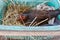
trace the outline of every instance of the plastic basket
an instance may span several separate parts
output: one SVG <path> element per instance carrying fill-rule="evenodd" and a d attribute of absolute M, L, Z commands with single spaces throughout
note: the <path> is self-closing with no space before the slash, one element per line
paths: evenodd
<path fill-rule="evenodd" d="M 42 27 L 44 26 L 38 27 L 40 26 L 35 27 L 31 27 L 19 26 L 12 26 L 0 25 L 0 30 L 17 30 L 24 31 L 22 30 L 30 31 L 34 31 L 32 30 L 37 31 L 41 31 L 39 30 L 43 31 L 47 31 L 46 30 L 48 31 L 55 30 L 60 30 L 60 25 L 52 26 L 46 26 Z M 58 0 L 37 0 L 39 1 L 35 0 L 12 0 L 15 2 L 21 3 L 26 2 L 24 3 L 29 3 L 29 5 L 31 5 L 35 6 L 40 3 L 47 1 L 49 1 L 46 3 L 50 6 L 54 6 L 56 9 L 60 7 Z M 5 0 L 0 0 L 0 19 L 2 19 L 5 9 L 7 6 L 8 3 L 9 5 L 10 1 L 11 0 L 8 0 L 8 2 L 3 1 Z M 0 23 L 1 25 L 1 20 Z"/>

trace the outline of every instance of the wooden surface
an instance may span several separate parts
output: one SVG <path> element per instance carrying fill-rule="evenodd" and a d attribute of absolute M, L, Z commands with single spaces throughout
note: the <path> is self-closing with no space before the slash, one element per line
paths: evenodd
<path fill-rule="evenodd" d="M 47 31 L 43 32 L 39 32 L 41 31 L 37 32 L 30 32 L 24 31 L 26 32 L 21 31 L 23 32 L 19 31 L 0 31 L 0 36 L 60 36 L 60 31 L 54 31 L 50 32 L 52 31 L 49 31 L 45 32 Z"/>

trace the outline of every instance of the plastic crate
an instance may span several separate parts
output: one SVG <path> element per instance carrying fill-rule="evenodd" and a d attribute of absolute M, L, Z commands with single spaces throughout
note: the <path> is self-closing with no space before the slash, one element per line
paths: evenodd
<path fill-rule="evenodd" d="M 15 38 L 10 37 L 0 36 L 0 40 L 60 40 L 60 36 L 52 36 L 54 37 L 48 36 L 26 36 L 14 37 Z"/>
<path fill-rule="evenodd" d="M 10 37 L 0 36 L 0 40 L 52 40 L 56 39 L 59 40 L 57 39 L 60 38 L 60 37 L 57 38 L 58 37 L 52 37 L 48 36 L 50 37 L 44 36 L 26 36 L 14 37 L 15 38 Z"/>

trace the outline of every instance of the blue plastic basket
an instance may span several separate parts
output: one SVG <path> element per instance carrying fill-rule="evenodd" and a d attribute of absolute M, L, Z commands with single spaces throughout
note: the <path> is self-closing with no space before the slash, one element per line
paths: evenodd
<path fill-rule="evenodd" d="M 42 27 L 44 26 L 38 27 L 40 26 L 35 27 L 31 27 L 19 26 L 12 26 L 0 25 L 0 30 L 14 30 L 25 31 L 23 30 L 30 31 L 34 31 L 32 30 L 37 31 L 49 31 L 54 30 L 52 31 L 56 30 L 60 30 L 60 25 L 52 26 L 46 26 Z M 58 2 L 58 0 L 37 0 L 39 1 L 35 0 L 14 0 L 14 2 L 22 3 L 25 2 L 30 4 L 28 5 L 31 5 L 36 6 L 36 5 L 45 1 L 49 1 L 46 3 L 50 6 L 54 6 L 57 10 L 60 6 Z M 3 17 L 4 12 L 6 7 L 8 6 L 6 5 L 10 3 L 10 0 L 7 1 L 9 2 L 3 1 L 5 0 L 0 0 L 0 19 L 4 18 Z M 1 20 L 0 22 L 1 24 Z M 31 4 L 31 2 L 32 2 L 32 3 Z"/>

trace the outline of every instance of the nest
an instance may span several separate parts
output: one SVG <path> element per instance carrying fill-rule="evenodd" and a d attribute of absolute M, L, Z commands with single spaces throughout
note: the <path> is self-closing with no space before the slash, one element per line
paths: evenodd
<path fill-rule="evenodd" d="M 3 25 L 21 25 L 21 23 L 17 21 L 17 18 L 19 14 L 23 14 L 22 13 L 31 9 L 30 7 L 23 5 L 16 5 L 10 4 L 7 8 L 6 13 L 4 15 L 3 21 Z"/>
<path fill-rule="evenodd" d="M 3 21 L 3 25 L 13 25 L 22 26 L 20 25 L 29 26 L 39 26 L 44 24 L 48 24 L 48 20 L 52 18 L 51 17 L 49 14 L 49 11 L 44 10 L 40 10 L 34 9 L 34 11 L 31 7 L 24 5 L 17 5 L 19 4 L 15 5 L 11 4 L 7 7 L 6 13 L 4 15 Z"/>

